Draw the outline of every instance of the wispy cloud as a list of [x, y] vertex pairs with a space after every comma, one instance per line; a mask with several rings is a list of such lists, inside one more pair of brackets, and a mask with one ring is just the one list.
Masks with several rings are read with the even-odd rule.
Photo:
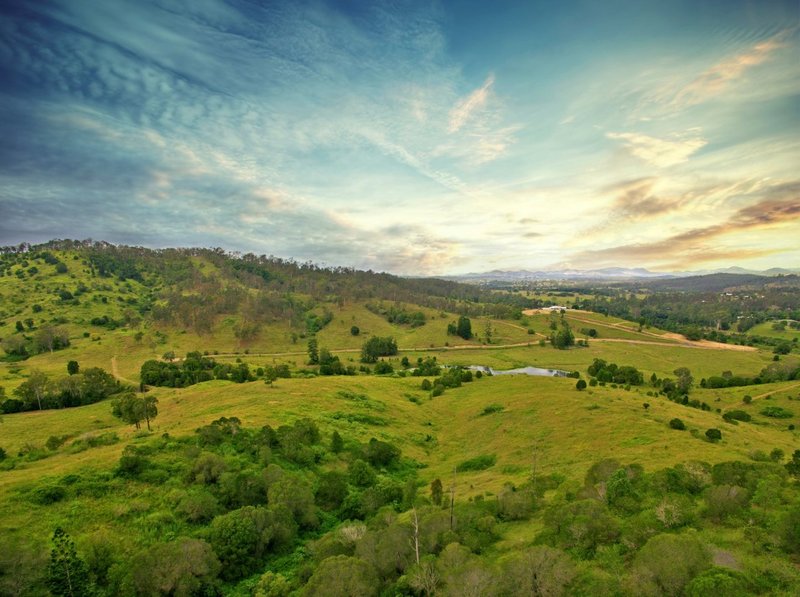
[[796, 244], [766, 249], [750, 249], [741, 246], [724, 250], [710, 243], [726, 236], [737, 234], [741, 245], [748, 231], [800, 223], [800, 182], [777, 184], [765, 190], [757, 201], [741, 207], [719, 224], [689, 229], [653, 242], [619, 245], [601, 249], [582, 251], [568, 258], [572, 265], [596, 267], [615, 264], [648, 263], [669, 267], [679, 263], [690, 263], [695, 264], [719, 260], [725, 254], [732, 256], [752, 257], [796, 249]]
[[636, 219], [654, 217], [678, 209], [682, 202], [680, 198], [664, 198], [657, 195], [654, 188], [658, 181], [654, 176], [622, 182], [611, 186], [607, 191], [616, 197], [612, 207], [613, 219]]
[[626, 149], [633, 155], [659, 168], [665, 168], [686, 162], [690, 156], [706, 145], [708, 141], [694, 132], [684, 135], [675, 135], [671, 138], [659, 138], [639, 133], [621, 133], [609, 132], [606, 136], [611, 139], [623, 141]]
[[457, 103], [450, 112], [448, 132], [454, 133], [460, 130], [473, 116], [477, 112], [483, 109], [486, 105], [491, 93], [491, 89], [495, 80], [494, 75], [490, 74], [482, 86], [475, 90]]
[[785, 40], [793, 30], [785, 29], [777, 34], [715, 64], [677, 92], [672, 103], [678, 106], [694, 105], [705, 101], [725, 91], [735, 81], [743, 77], [747, 71], [771, 59], [778, 50], [787, 47]]

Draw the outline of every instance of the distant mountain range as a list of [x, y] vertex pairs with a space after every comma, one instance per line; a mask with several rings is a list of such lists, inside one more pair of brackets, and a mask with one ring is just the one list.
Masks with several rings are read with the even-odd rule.
[[447, 279], [459, 281], [516, 281], [539, 280], [621, 280], [644, 279], [666, 279], [721, 274], [753, 275], [770, 277], [782, 275], [800, 274], [800, 269], [772, 268], [763, 271], [751, 270], [739, 267], [731, 267], [722, 269], [674, 272], [653, 272], [644, 268], [609, 267], [605, 268], [586, 270], [571, 269], [546, 271], [514, 270], [495, 270], [479, 273], [471, 273], [443, 277]]

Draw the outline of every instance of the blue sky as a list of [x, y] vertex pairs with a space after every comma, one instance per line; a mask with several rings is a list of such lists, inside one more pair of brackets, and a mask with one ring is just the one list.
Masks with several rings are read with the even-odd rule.
[[433, 274], [520, 268], [640, 266], [658, 270], [701, 269], [734, 265], [757, 268], [800, 266], [800, 7], [792, 1], [648, 2], [285, 2], [32, 0], [1, 5], [0, 23], [0, 244], [86, 237], [143, 246], [208, 246], [408, 274]]

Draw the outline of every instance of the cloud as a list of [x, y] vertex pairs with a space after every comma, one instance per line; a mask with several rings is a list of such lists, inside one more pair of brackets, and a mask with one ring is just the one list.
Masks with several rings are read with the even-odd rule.
[[694, 134], [679, 136], [675, 136], [671, 139], [658, 138], [638, 133], [618, 133], [610, 132], [605, 135], [611, 139], [624, 141], [626, 149], [633, 155], [660, 168], [666, 168], [678, 164], [686, 162], [690, 156], [707, 144], [706, 140]]
[[[800, 181], [775, 185], [765, 190], [758, 201], [740, 208], [720, 224], [690, 229], [657, 241], [646, 243], [636, 243], [580, 252], [570, 257], [569, 261], [576, 266], [602, 267], [608, 265], [641, 264], [645, 262], [663, 264], [711, 262], [722, 258], [725, 254], [719, 247], [710, 243], [721, 237], [736, 234], [742, 244], [747, 237], [742, 234], [748, 231], [796, 223], [800, 222]], [[727, 250], [731, 256], [752, 257], [774, 253], [796, 248], [792, 246], [769, 249], [749, 249], [742, 247]]]
[[678, 209], [682, 203], [681, 198], [660, 198], [654, 192], [654, 188], [659, 180], [654, 177], [646, 177], [615, 184], [605, 189], [609, 193], [614, 194], [616, 198], [612, 206], [613, 213], [611, 217], [615, 220], [620, 218], [631, 219], [649, 218]]
[[705, 101], [725, 91], [731, 83], [740, 78], [749, 70], [771, 59], [778, 50], [788, 46], [784, 41], [791, 33], [791, 29], [785, 29], [777, 34], [756, 44], [744, 51], [728, 58], [712, 66], [687, 85], [678, 91], [673, 100], [673, 104], [680, 105], [694, 105]]
[[450, 113], [448, 132], [453, 133], [458, 131], [468, 122], [475, 112], [479, 111], [484, 108], [490, 95], [492, 86], [495, 80], [494, 75], [490, 74], [482, 86], [457, 103]]

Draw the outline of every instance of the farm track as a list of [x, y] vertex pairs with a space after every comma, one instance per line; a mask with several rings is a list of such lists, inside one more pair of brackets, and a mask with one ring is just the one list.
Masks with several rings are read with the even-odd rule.
[[[590, 341], [597, 342], [627, 342], [633, 344], [658, 344], [666, 346], [678, 346], [690, 348], [727, 350], [745, 352], [751, 352], [757, 350], [755, 347], [721, 343], [706, 340], [696, 341], [691, 341], [679, 334], [667, 332], [663, 334], [656, 334], [651, 332], [634, 330], [620, 323], [605, 323], [590, 319], [584, 319], [575, 315], [579, 311], [572, 311], [568, 316], [572, 319], [583, 323], [617, 330], [659, 339], [661, 342], [625, 339], [611, 339], [595, 338]], [[523, 314], [532, 314], [538, 310], [523, 311]], [[673, 342], [663, 342], [668, 339]]]
[[778, 392], [788, 391], [796, 388], [800, 387], [800, 383], [768, 392], [755, 396], [751, 399], [755, 400], [762, 399], [767, 397]]
[[[613, 338], [596, 338], [590, 340], [590, 343], [598, 342], [621, 343], [698, 349], [707, 350], [727, 349], [732, 350], [755, 350], [751, 347], [729, 346], [722, 344], [713, 346], [695, 342], [659, 342], [648, 340], [640, 340]], [[518, 343], [491, 345], [463, 345], [428, 347], [413, 347], [399, 348], [397, 352], [432, 352], [470, 350], [496, 350], [531, 346], [534, 342], [523, 342]], [[307, 355], [307, 351], [290, 351], [269, 353], [265, 352], [235, 353], [218, 353], [210, 356], [217, 358], [231, 358], [247, 356], [254, 357], [282, 357]], [[345, 348], [343, 349], [331, 349], [331, 352], [340, 353], [359, 353], [362, 349], [354, 348]]]
[[114, 377], [119, 380], [136, 386], [138, 383], [124, 377], [119, 374], [116, 354], [111, 359], [111, 372]]

